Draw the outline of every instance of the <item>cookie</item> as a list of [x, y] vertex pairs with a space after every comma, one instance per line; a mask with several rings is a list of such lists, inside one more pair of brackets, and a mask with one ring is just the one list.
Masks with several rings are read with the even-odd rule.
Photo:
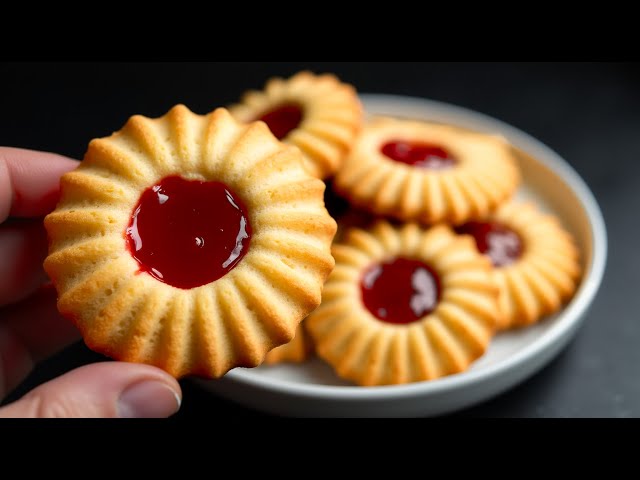
[[267, 355], [265, 360], [265, 364], [271, 365], [283, 363], [302, 363], [309, 359], [313, 355], [314, 347], [312, 340], [306, 330], [304, 320], [298, 327], [294, 339], [289, 343], [280, 346], [270, 351]]
[[578, 249], [572, 237], [561, 225], [557, 218], [540, 212], [533, 203], [509, 203], [502, 206], [487, 220], [466, 223], [455, 230], [460, 234], [473, 236], [479, 251], [488, 257], [494, 266], [493, 275], [500, 290], [499, 300], [501, 315], [499, 321], [499, 329], [528, 326], [559, 310], [565, 302], [571, 298], [575, 291], [581, 274]]
[[240, 124], [223, 108], [203, 117], [177, 106], [160, 119], [133, 116], [121, 130], [106, 138], [92, 140], [81, 166], [61, 178], [61, 199], [55, 211], [44, 219], [51, 246], [44, 265], [58, 292], [58, 310], [76, 324], [90, 348], [118, 360], [154, 364], [178, 378], [188, 375], [218, 378], [234, 367], [254, 367], [262, 363], [268, 351], [293, 339], [298, 323], [320, 304], [322, 285], [335, 264], [329, 249], [337, 227], [323, 204], [324, 183], [303, 170], [300, 150], [277, 141], [264, 123]]
[[379, 215], [401, 220], [432, 224], [443, 222], [456, 225], [472, 219], [485, 217], [514, 193], [520, 181], [520, 177], [515, 158], [509, 145], [500, 137], [466, 131], [455, 127], [417, 121], [386, 118], [377, 118], [366, 126], [335, 178], [335, 188], [353, 204]]
[[307, 318], [306, 325], [316, 344], [316, 353], [334, 367], [339, 376], [363, 386], [399, 384], [431, 380], [464, 371], [485, 352], [493, 335], [497, 319], [497, 288], [491, 279], [491, 261], [478, 253], [472, 239], [458, 236], [447, 226], [441, 225], [425, 230], [415, 224], [394, 227], [382, 220], [368, 231], [355, 228], [347, 232], [343, 241], [335, 244], [332, 249], [337, 264], [325, 286], [321, 305]]
[[330, 74], [318, 75], [305, 71], [299, 73], [288, 79], [276, 78], [269, 80], [262, 91], [250, 91], [243, 96], [240, 103], [230, 107], [230, 111], [239, 121], [248, 122], [262, 120], [268, 125], [275, 136], [284, 142], [299, 147], [303, 153], [306, 168], [316, 177], [323, 179], [332, 176], [342, 164], [346, 154], [351, 148], [362, 123], [362, 107], [354, 87], [341, 82], [336, 76]]

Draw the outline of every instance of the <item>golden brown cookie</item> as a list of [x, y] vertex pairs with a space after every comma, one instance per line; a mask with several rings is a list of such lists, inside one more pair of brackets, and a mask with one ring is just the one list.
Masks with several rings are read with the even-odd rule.
[[270, 351], [266, 356], [265, 363], [271, 365], [282, 363], [302, 363], [309, 359], [313, 354], [314, 350], [314, 345], [305, 327], [304, 321], [299, 325], [294, 338], [291, 342], [280, 346]]
[[489, 260], [477, 252], [472, 239], [458, 236], [445, 225], [425, 230], [412, 223], [396, 228], [385, 222], [379, 222], [369, 231], [351, 229], [341, 243], [334, 244], [332, 250], [337, 263], [324, 288], [322, 304], [307, 318], [306, 325], [315, 342], [318, 355], [332, 365], [340, 376], [364, 386], [399, 384], [429, 380], [464, 371], [485, 352], [494, 332], [497, 314], [497, 289], [491, 278], [491, 266]]
[[565, 231], [555, 217], [541, 212], [531, 203], [509, 203], [502, 206], [487, 220], [465, 224], [457, 228], [458, 233], [472, 236], [475, 240], [478, 250], [490, 258], [494, 266], [493, 275], [500, 290], [499, 300], [501, 315], [499, 322], [500, 329], [528, 326], [559, 310], [564, 302], [571, 298], [575, 291], [581, 274], [578, 249], [571, 235]]
[[300, 150], [280, 143], [263, 123], [240, 124], [223, 108], [203, 117], [178, 105], [160, 119], [133, 116], [120, 131], [107, 138], [92, 140], [81, 166], [61, 178], [61, 199], [55, 211], [45, 218], [51, 247], [44, 265], [58, 292], [58, 309], [78, 326], [89, 348], [120, 360], [156, 365], [178, 378], [190, 374], [217, 378], [236, 366], [253, 367], [260, 364], [269, 350], [292, 339], [299, 323], [320, 303], [322, 286], [334, 264], [329, 248], [337, 226], [324, 207], [324, 183], [303, 170]]
[[379, 215], [388, 216], [404, 221], [415, 221], [425, 224], [446, 223], [459, 224], [471, 219], [485, 217], [516, 190], [520, 178], [515, 159], [509, 145], [499, 137], [466, 131], [455, 127], [417, 121], [378, 118], [366, 125], [335, 179], [335, 188], [355, 205]]
[[299, 73], [288, 79], [274, 78], [268, 81], [263, 91], [249, 91], [243, 97], [241, 103], [230, 107], [230, 111], [239, 121], [248, 122], [262, 120], [270, 127], [275, 136], [284, 142], [299, 147], [304, 155], [305, 165], [312, 174], [319, 178], [327, 178], [334, 174], [343, 162], [345, 155], [351, 148], [362, 123], [362, 106], [353, 87], [341, 82], [333, 74], [318, 75], [305, 71]]

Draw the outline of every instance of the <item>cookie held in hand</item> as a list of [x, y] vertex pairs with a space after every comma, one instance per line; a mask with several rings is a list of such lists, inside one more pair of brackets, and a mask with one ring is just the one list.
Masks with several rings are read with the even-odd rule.
[[236, 366], [254, 367], [262, 363], [268, 351], [293, 339], [298, 323], [320, 304], [322, 285], [335, 264], [329, 249], [337, 227], [323, 205], [324, 183], [304, 171], [299, 150], [279, 142], [263, 123], [240, 124], [223, 108], [201, 117], [182, 106], [177, 106], [160, 119], [133, 116], [121, 130], [106, 138], [92, 140], [81, 166], [61, 178], [61, 202], [45, 220], [51, 246], [44, 266], [58, 291], [58, 310], [78, 326], [89, 348], [119, 360], [146, 363], [160, 367], [176, 377], [195, 375], [217, 378]]

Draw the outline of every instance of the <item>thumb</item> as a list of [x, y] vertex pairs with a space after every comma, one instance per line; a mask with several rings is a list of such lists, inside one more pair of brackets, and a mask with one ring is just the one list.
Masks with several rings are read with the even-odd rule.
[[150, 418], [168, 417], [178, 411], [181, 401], [181, 390], [177, 381], [162, 370], [147, 365], [118, 362], [106, 362], [84, 366], [40, 386], [17, 401], [0, 409], [0, 417], [45, 418]]

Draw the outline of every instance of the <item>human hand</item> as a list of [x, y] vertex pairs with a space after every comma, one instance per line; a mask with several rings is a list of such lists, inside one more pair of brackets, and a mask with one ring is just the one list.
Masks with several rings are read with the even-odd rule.
[[[26, 377], [35, 363], [79, 338], [79, 333], [69, 321], [62, 318], [57, 311], [55, 289], [44, 285], [46, 278], [42, 265], [47, 253], [47, 241], [42, 218], [55, 208], [59, 192], [59, 179], [62, 174], [75, 168], [78, 162], [55, 154], [10, 148], [0, 147], [0, 400]], [[47, 383], [39, 386], [19, 400], [0, 409], [0, 417], [166, 417], [178, 411], [181, 399], [181, 390], [176, 380], [163, 371], [152, 366], [119, 362], [104, 362], [81, 367]]]

